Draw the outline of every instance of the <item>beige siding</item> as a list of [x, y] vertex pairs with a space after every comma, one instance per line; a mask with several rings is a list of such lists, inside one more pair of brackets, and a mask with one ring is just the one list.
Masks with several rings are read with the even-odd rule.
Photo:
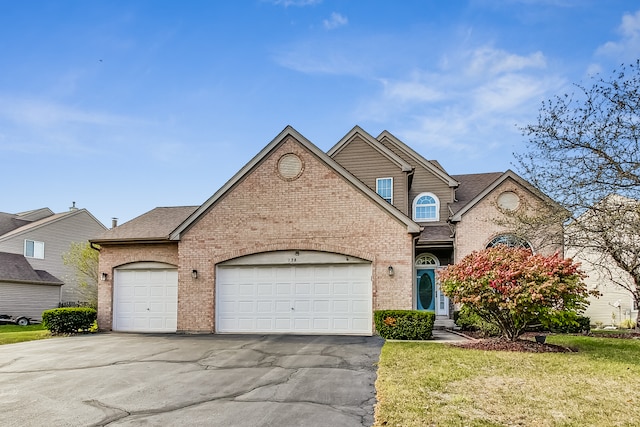
[[633, 298], [627, 290], [615, 284], [615, 282], [624, 283], [628, 286], [632, 286], [632, 278], [621, 269], [615, 267], [612, 262], [608, 270], [598, 266], [602, 262], [601, 257], [598, 253], [586, 250], [577, 251], [572, 248], [567, 250], [566, 255], [581, 263], [581, 269], [588, 275], [584, 280], [589, 290], [598, 290], [601, 294], [600, 298], [590, 297], [590, 304], [583, 315], [590, 318], [592, 326], [601, 321], [603, 325], [618, 325], [621, 320], [628, 319], [636, 320], [638, 311], [634, 309]]
[[408, 215], [408, 209], [406, 185], [406, 173], [402, 172], [401, 168], [395, 164], [356, 135], [341, 151], [332, 158], [366, 185], [374, 191], [376, 191], [376, 178], [393, 178], [393, 205], [400, 210], [403, 214]]
[[3, 314], [17, 317], [22, 316], [29, 317], [41, 321], [43, 311], [48, 309], [57, 308], [60, 300], [60, 285], [54, 285], [21, 284], [0, 282], [0, 314]]
[[104, 228], [86, 211], [81, 211], [76, 214], [37, 228], [33, 230], [28, 230], [0, 243], [0, 251], [24, 255], [24, 240], [31, 240], [44, 242], [44, 259], [26, 258], [34, 269], [46, 271], [65, 283], [62, 289], [62, 302], [87, 301], [85, 290], [79, 286], [75, 277], [74, 270], [63, 263], [62, 255], [68, 251], [72, 242], [85, 242], [103, 232]]
[[401, 158], [415, 169], [414, 175], [411, 187], [408, 192], [408, 216], [413, 217], [412, 207], [414, 199], [420, 194], [426, 192], [430, 192], [437, 196], [440, 202], [439, 223], [446, 223], [449, 216], [448, 204], [453, 202], [453, 193], [449, 185], [438, 176], [431, 171], [418, 164], [416, 161], [401, 150], [393, 143], [384, 137], [380, 142], [386, 147]]

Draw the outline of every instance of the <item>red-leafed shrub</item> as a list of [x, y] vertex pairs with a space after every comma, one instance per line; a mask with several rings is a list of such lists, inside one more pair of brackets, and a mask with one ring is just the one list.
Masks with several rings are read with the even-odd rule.
[[485, 321], [497, 326], [505, 338], [516, 340], [528, 326], [541, 323], [547, 328], [577, 324], [577, 316], [588, 306], [588, 296], [598, 292], [588, 291], [583, 281], [584, 274], [579, 270], [579, 266], [570, 259], [563, 259], [560, 255], [546, 256], [534, 254], [528, 249], [507, 247], [503, 244], [488, 249], [471, 253], [455, 265], [451, 265], [439, 272], [438, 277], [442, 291], [456, 303], [462, 304]]

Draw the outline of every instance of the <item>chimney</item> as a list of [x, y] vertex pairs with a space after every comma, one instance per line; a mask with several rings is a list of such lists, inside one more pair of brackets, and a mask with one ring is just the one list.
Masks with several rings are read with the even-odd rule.
[[112, 218], [112, 228], [116, 228], [118, 224], [118, 218], [114, 218], [116, 217]]
[[76, 207], [76, 203], [74, 200], [72, 203], [72, 206], [70, 207], [69, 208], [70, 211], [75, 211], [79, 209]]

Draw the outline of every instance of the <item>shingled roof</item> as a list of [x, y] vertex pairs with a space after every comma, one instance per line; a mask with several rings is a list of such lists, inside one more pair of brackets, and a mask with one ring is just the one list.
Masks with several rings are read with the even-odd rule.
[[0, 281], [5, 282], [16, 282], [49, 285], [64, 285], [62, 281], [44, 270], [34, 270], [23, 255], [3, 252], [0, 252]]
[[27, 220], [21, 219], [16, 215], [8, 213], [0, 212], [0, 236], [12, 231], [25, 225], [31, 222]]
[[158, 207], [127, 222], [117, 227], [106, 231], [96, 238], [90, 241], [94, 243], [102, 243], [120, 241], [142, 241], [169, 240], [169, 235], [189, 217], [193, 213], [198, 209], [198, 206], [180, 206], [178, 207]]
[[454, 179], [460, 183], [459, 187], [456, 190], [456, 201], [450, 204], [449, 206], [453, 214], [457, 213], [461, 209], [474, 199], [483, 191], [504, 174], [501, 172], [492, 172], [490, 173], [484, 173], [457, 175], [451, 175], [453, 179]]

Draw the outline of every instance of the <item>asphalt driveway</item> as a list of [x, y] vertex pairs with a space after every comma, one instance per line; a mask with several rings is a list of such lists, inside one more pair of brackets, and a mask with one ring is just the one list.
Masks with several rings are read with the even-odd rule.
[[52, 339], [0, 346], [0, 426], [135, 426], [359, 426], [372, 424], [377, 363], [383, 341], [379, 337], [207, 335], [203, 336], [122, 334], [112, 333]]

